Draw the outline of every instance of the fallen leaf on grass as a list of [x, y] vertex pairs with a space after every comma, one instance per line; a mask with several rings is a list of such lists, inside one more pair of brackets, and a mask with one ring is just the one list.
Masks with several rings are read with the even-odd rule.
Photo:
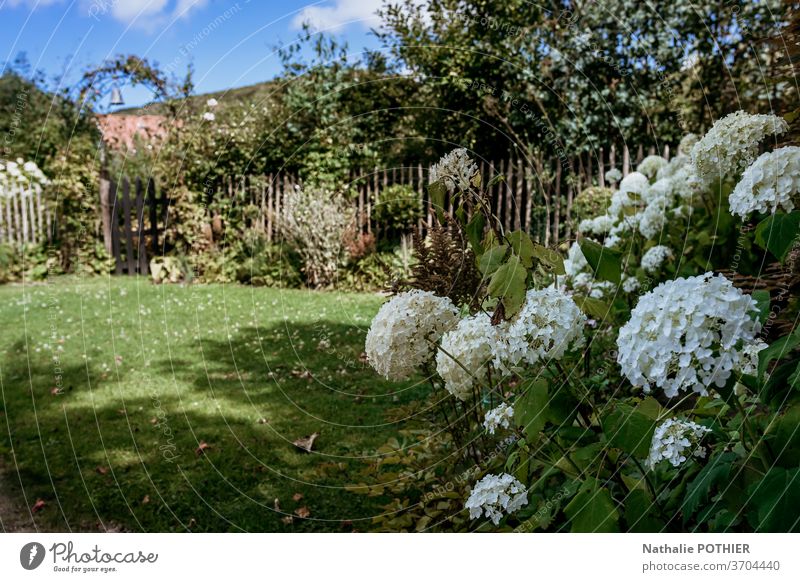
[[106, 467], [101, 466], [97, 466], [95, 470], [98, 474], [104, 475], [108, 473], [108, 468]]
[[150, 498], [149, 495], [145, 495], [143, 499], [142, 500], [142, 504], [147, 504], [150, 502]]
[[293, 500], [296, 502], [301, 501], [299, 500], [303, 499], [303, 494], [299, 493], [295, 493], [293, 496]]
[[281, 522], [286, 525], [289, 525], [293, 523], [294, 519], [292, 516], [286, 516], [282, 518], [281, 517]]
[[211, 448], [211, 446], [204, 441], [201, 441], [199, 445], [195, 450], [196, 455], [200, 455], [203, 454], [206, 449]]
[[281, 508], [280, 505], [279, 500], [280, 499], [276, 498], [274, 500], [274, 510], [277, 512], [281, 512]]
[[32, 505], [31, 510], [34, 514], [35, 513], [43, 509], [46, 505], [45, 501], [41, 500], [42, 499], [37, 499], [37, 500], [33, 506]]
[[310, 515], [310, 511], [307, 507], [303, 506], [295, 510], [294, 513], [300, 518], [308, 518]]
[[298, 439], [293, 442], [294, 446], [308, 453], [312, 452], [313, 446], [315, 441], [319, 435], [318, 431], [312, 434]]

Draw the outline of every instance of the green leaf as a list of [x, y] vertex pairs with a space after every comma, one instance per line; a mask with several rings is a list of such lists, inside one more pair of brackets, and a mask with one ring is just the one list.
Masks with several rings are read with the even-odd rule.
[[603, 417], [602, 422], [603, 431], [610, 446], [621, 449], [627, 453], [639, 458], [647, 457], [655, 428], [656, 421], [630, 406], [625, 404], [618, 404], [613, 410]]
[[492, 274], [502, 265], [509, 246], [503, 244], [492, 247], [486, 250], [481, 256], [479, 262], [479, 269], [484, 276], [488, 276]]
[[533, 246], [533, 255], [550, 271], [557, 275], [565, 275], [564, 261], [562, 255], [558, 252], [538, 244]]
[[580, 247], [587, 261], [595, 272], [597, 278], [620, 284], [621, 280], [622, 267], [621, 266], [621, 256], [619, 252], [604, 247], [598, 243], [587, 239], [580, 240]]
[[782, 213], [775, 213], [760, 222], [755, 231], [755, 241], [760, 247], [768, 250], [782, 262], [800, 235], [800, 210], [788, 214]]
[[788, 468], [800, 466], [800, 419], [800, 404], [794, 404], [785, 413], [774, 420], [765, 435], [769, 448], [775, 454], [774, 464]]
[[582, 489], [565, 508], [565, 512], [571, 523], [571, 531], [575, 533], [582, 532], [586, 533], [593, 532], [609, 533], [619, 531], [618, 522], [619, 516], [610, 493], [606, 488]]
[[522, 263], [526, 268], [530, 268], [533, 266], [534, 244], [527, 233], [520, 230], [517, 230], [507, 235], [506, 237], [510, 244], [513, 253], [519, 257]]
[[602, 300], [582, 295], [573, 295], [573, 299], [583, 313], [595, 319], [604, 320], [608, 315], [610, 310], [610, 306]]
[[522, 426], [528, 438], [528, 442], [534, 441], [544, 427], [547, 420], [548, 402], [548, 383], [545, 379], [527, 380], [522, 386], [523, 391], [521, 396], [514, 401], [514, 416], [515, 424]]
[[562, 426], [570, 424], [577, 414], [579, 404], [570, 391], [566, 384], [562, 384], [550, 397], [547, 414], [547, 420], [558, 426]]
[[727, 482], [729, 478], [733, 464], [737, 457], [734, 452], [727, 452], [711, 457], [708, 462], [688, 486], [686, 495], [681, 505], [685, 524], [699, 507], [707, 502], [711, 491], [718, 486]]
[[439, 217], [440, 221], [442, 221], [446, 194], [447, 192], [447, 188], [442, 180], [435, 181], [428, 186], [428, 190], [431, 204]]
[[485, 224], [485, 218], [481, 212], [476, 212], [469, 221], [466, 226], [466, 232], [468, 240], [476, 256], [482, 255], [483, 251], [482, 243], [484, 234]]
[[646, 491], [641, 489], [635, 489], [628, 494], [625, 500], [625, 509], [624, 516], [629, 532], [639, 533], [660, 532], [665, 525], [662, 519], [657, 518], [655, 511], [656, 507]]
[[752, 297], [759, 311], [757, 319], [762, 325], [767, 321], [770, 311], [770, 293], [766, 290], [756, 290], [752, 292]]
[[525, 300], [527, 271], [523, 266], [518, 256], [513, 255], [493, 273], [487, 289], [488, 294], [501, 300], [508, 316], [515, 314], [521, 307]]
[[751, 501], [754, 511], [748, 514], [748, 520], [756, 532], [794, 533], [800, 530], [800, 521], [797, 517], [797, 508], [800, 503], [800, 467], [789, 470], [779, 467], [772, 467], [762, 479], [752, 485], [748, 492], [751, 497]]
[[780, 338], [766, 348], [759, 352], [758, 377], [759, 381], [763, 381], [764, 374], [770, 363], [774, 360], [779, 360], [784, 357], [789, 355], [794, 348], [800, 344], [800, 334], [795, 332]]

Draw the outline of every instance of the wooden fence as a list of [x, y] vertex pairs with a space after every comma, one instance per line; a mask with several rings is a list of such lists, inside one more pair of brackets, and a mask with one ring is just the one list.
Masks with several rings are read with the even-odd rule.
[[[523, 228], [539, 242], [550, 246], [573, 235], [572, 205], [576, 194], [590, 185], [605, 186], [605, 173], [612, 168], [619, 168], [625, 177], [646, 155], [655, 153], [654, 149], [636, 148], [633, 154], [626, 145], [619, 147], [599, 148], [594, 153], [552, 160], [515, 156], [496, 162], [481, 162], [478, 167], [485, 185], [498, 173], [504, 177], [489, 188], [492, 210], [501, 220], [505, 229], [512, 230]], [[429, 168], [420, 163], [353, 173], [347, 186], [353, 197], [358, 227], [362, 233], [372, 234], [379, 240], [385, 233], [382, 226], [375, 218], [375, 206], [381, 204], [381, 196], [390, 186], [398, 184], [412, 188], [422, 200], [423, 212], [417, 223], [417, 231], [423, 234], [431, 224], [432, 216], [426, 187]], [[251, 226], [263, 231], [270, 242], [278, 237], [276, 222], [283, 211], [284, 194], [303, 184], [301, 180], [290, 174], [280, 173], [257, 177], [248, 176], [229, 179], [215, 191], [208, 192], [209, 200], [236, 199], [260, 209]], [[210, 219], [218, 224], [225, 221], [225, 210], [212, 210]], [[453, 213], [453, 201], [445, 200], [446, 212]], [[669, 160], [669, 145], [660, 154]]]
[[53, 223], [53, 210], [43, 194], [40, 186], [29, 186], [25, 188], [19, 186], [10, 190], [0, 189], [0, 243], [10, 244], [19, 246], [42, 243], [51, 239]]

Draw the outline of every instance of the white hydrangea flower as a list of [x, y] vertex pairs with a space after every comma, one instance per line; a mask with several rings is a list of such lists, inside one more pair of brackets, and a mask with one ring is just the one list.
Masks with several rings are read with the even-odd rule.
[[674, 257], [672, 250], [668, 247], [663, 245], [657, 245], [647, 250], [642, 257], [641, 262], [642, 268], [648, 273], [654, 273], [659, 270], [665, 261], [670, 260]]
[[564, 261], [564, 267], [567, 277], [574, 277], [588, 269], [589, 265], [580, 247], [580, 245], [577, 241], [572, 243], [567, 253], [567, 257]]
[[504, 514], [511, 514], [528, 504], [527, 492], [522, 483], [507, 473], [497, 475], [487, 475], [475, 484], [464, 507], [469, 510], [471, 519], [476, 519], [484, 515], [491, 520], [494, 525], [498, 525]]
[[650, 452], [646, 464], [651, 468], [655, 467], [660, 461], [667, 460], [674, 466], [678, 467], [687, 460], [687, 453], [700, 458], [705, 457], [705, 449], [698, 444], [705, 434], [711, 432], [710, 429], [690, 421], [684, 421], [673, 418], [665, 421], [657, 427], [652, 438]]
[[688, 155], [679, 154], [673, 158], [657, 172], [656, 177], [657, 181], [664, 178], [672, 178], [680, 170], [690, 163], [690, 159]]
[[636, 277], [628, 276], [623, 277], [622, 286], [623, 290], [627, 293], [632, 293], [636, 291], [640, 288], [640, 282]]
[[649, 179], [643, 174], [639, 172], [630, 172], [620, 183], [619, 190], [628, 193], [632, 193], [642, 195], [650, 185]]
[[478, 171], [478, 167], [469, 156], [465, 148], [458, 148], [442, 157], [439, 162], [431, 167], [429, 175], [429, 183], [433, 183], [441, 180], [445, 185], [448, 191], [452, 192], [457, 189], [464, 191], [468, 190], [472, 180]]
[[699, 140], [699, 136], [693, 133], [689, 133], [682, 138], [679, 144], [678, 149], [678, 156], [689, 156], [694, 146]]
[[569, 350], [581, 347], [584, 341], [583, 329], [587, 319], [572, 298], [564, 292], [551, 286], [540, 290], [532, 289], [527, 291], [526, 299], [520, 312], [509, 321], [504, 336], [505, 341], [497, 348], [496, 366], [504, 370], [511, 370], [523, 364], [534, 365], [542, 360], [559, 359]]
[[480, 384], [486, 378], [489, 363], [493, 360], [498, 345], [501, 341], [499, 329], [492, 325], [490, 317], [485, 313], [478, 314], [462, 319], [453, 330], [443, 335], [441, 342], [441, 348], [436, 355], [436, 370], [445, 383], [446, 390], [461, 401], [467, 399], [476, 383]]
[[205, 112], [203, 115], [203, 119], [210, 122], [215, 120], [215, 114], [211, 112]]
[[369, 363], [380, 374], [388, 379], [401, 380], [409, 377], [421, 366], [432, 359], [435, 352], [435, 344], [444, 333], [452, 329], [457, 325], [459, 312], [450, 299], [437, 296], [429, 291], [413, 290], [395, 296], [381, 306], [371, 325], [366, 337], [365, 350]]
[[499, 428], [509, 428], [510, 424], [513, 420], [514, 414], [514, 408], [502, 402], [500, 405], [486, 413], [483, 425], [489, 434], [495, 434], [495, 431]]
[[800, 147], [788, 146], [763, 154], [751, 165], [747, 168], [729, 198], [731, 214], [746, 218], [751, 212], [773, 213], [779, 208], [788, 213], [795, 209], [794, 199], [800, 192]]
[[611, 168], [605, 175], [605, 180], [611, 184], [618, 183], [622, 178], [622, 172], [616, 168]]
[[649, 179], [653, 179], [657, 175], [658, 171], [665, 167], [668, 163], [666, 159], [659, 155], [649, 155], [641, 161], [637, 167], [637, 172], [638, 172], [644, 175]]
[[789, 129], [786, 121], [777, 116], [760, 114], [752, 115], [742, 111], [737, 111], [717, 121], [707, 133], [693, 146], [691, 154], [692, 162], [701, 181], [708, 184], [720, 179], [736, 176], [752, 163], [757, 154], [759, 145], [766, 137], [783, 133]]
[[640, 298], [627, 323], [621, 328], [617, 339], [618, 353], [617, 360], [623, 373], [633, 385], [649, 393], [654, 386], [663, 389], [665, 396], [672, 398], [682, 391], [693, 391], [707, 396], [709, 386], [723, 387], [735, 369], [741, 368], [743, 357], [741, 346], [752, 343], [761, 325], [750, 316], [757, 311], [753, 298], [734, 287], [725, 277], [707, 273], [700, 276], [676, 279], [661, 284]]
[[594, 218], [582, 220], [579, 224], [578, 231], [582, 233], [601, 235], [609, 232], [615, 224], [615, 220], [608, 214], [604, 214]]
[[741, 359], [735, 369], [742, 374], [755, 375], [757, 372], [759, 360], [759, 353], [769, 345], [761, 339], [757, 339], [757, 340], [744, 346], [741, 351]]

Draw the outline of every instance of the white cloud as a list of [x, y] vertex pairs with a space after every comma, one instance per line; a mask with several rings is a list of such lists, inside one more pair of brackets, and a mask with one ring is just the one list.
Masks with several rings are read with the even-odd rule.
[[205, 6], [209, 0], [82, 0], [82, 9], [88, 16], [100, 21], [109, 16], [122, 23], [149, 30], [154, 30], [165, 23], [174, 19], [185, 18], [194, 10]]
[[355, 24], [364, 28], [376, 27], [380, 25], [380, 20], [376, 13], [383, 3], [383, 0], [334, 0], [323, 3], [318, 3], [306, 7], [292, 19], [292, 26], [299, 29], [305, 23], [309, 23], [314, 30], [326, 30], [337, 29], [351, 24]]

